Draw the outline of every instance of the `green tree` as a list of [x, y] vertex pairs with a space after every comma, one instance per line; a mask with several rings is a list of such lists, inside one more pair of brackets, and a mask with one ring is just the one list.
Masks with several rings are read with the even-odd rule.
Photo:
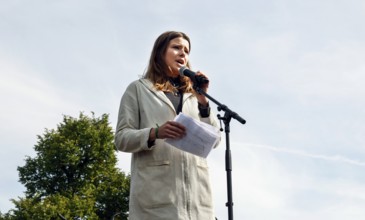
[[91, 118], [81, 113], [78, 118], [64, 116], [63, 121], [58, 125], [56, 130], [46, 130], [42, 136], [38, 136], [38, 141], [34, 148], [37, 155], [33, 158], [27, 156], [23, 167], [18, 167], [20, 182], [26, 186], [25, 197], [12, 201], [16, 207], [5, 214], [0, 214], [0, 219], [123, 219], [127, 219], [130, 176], [116, 168], [117, 161], [113, 139], [113, 133], [108, 121], [108, 115], [105, 114], [96, 119], [93, 113]]

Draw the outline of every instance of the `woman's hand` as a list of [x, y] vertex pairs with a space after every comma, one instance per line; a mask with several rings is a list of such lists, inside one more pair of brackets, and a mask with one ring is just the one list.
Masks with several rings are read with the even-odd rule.
[[[200, 94], [199, 93], [195, 91], [195, 94], [197, 98], [199, 103], [203, 106], [207, 106], [208, 104], [208, 100], [204, 95]], [[209, 80], [208, 83], [201, 84], [200, 87], [204, 92], [207, 92], [208, 90], [209, 84]], [[197, 71], [196, 75], [198, 76], [202, 76], [206, 78], [207, 80], [208, 78], [205, 74], [200, 71]]]
[[[167, 121], [167, 122], [160, 126], [158, 128], [156, 128], [151, 129], [150, 136], [150, 140], [161, 139], [169, 138], [174, 139], [179, 139], [186, 135], [186, 130], [184, 126], [181, 124], [177, 122], [173, 121]], [[157, 132], [156, 131], [156, 129], [157, 129]], [[156, 135], [156, 134], [157, 134], [157, 138]]]

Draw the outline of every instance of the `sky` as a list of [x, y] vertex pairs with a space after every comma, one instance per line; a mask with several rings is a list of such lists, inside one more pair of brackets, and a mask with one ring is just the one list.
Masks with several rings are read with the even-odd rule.
[[[25, 187], [19, 183], [17, 167], [24, 165], [26, 156], [35, 157], [34, 146], [37, 142], [37, 135], [42, 135], [46, 128], [53, 129], [61, 122], [64, 115], [76, 117], [82, 112], [98, 116], [109, 114], [111, 126], [115, 128], [120, 99], [128, 84], [141, 76], [145, 71], [154, 41], [162, 33], [169, 30], [183, 31], [190, 36], [192, 49], [190, 59], [194, 71], [200, 70], [210, 77], [209, 94], [248, 121], [243, 125], [232, 119], [230, 133], [232, 165], [233, 216], [239, 220], [308, 220], [359, 220], [365, 217], [365, 61], [365, 2], [361, 0], [259, 0], [255, 1], [243, 0], [226, 1], [208, 0], [165, 1], [69, 0], [56, 1], [42, 0], [1, 0], [0, 7], [0, 148], [0, 211], [4, 213], [15, 206], [9, 200], [24, 196]], [[224, 137], [222, 143], [208, 155], [216, 216], [220, 219], [228, 219], [225, 162], [226, 143]], [[130, 168], [130, 154], [118, 152], [118, 167], [128, 173]], [[212, 108], [215, 114], [222, 114], [213, 103]]]

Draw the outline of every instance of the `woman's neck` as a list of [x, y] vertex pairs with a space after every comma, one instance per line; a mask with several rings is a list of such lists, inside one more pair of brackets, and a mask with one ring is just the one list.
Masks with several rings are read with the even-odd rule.
[[181, 86], [181, 82], [179, 77], [176, 77], [172, 78], [174, 77], [169, 77], [169, 79], [168, 79], [170, 83], [171, 83], [173, 87], [177, 88]]

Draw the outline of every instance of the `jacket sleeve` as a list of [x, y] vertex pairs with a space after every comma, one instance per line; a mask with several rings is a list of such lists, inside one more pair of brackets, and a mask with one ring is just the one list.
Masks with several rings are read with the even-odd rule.
[[140, 151], [145, 150], [149, 150], [152, 148], [148, 148], [148, 140], [149, 136], [150, 128], [140, 128], [140, 111], [139, 104], [140, 100], [137, 83], [131, 83], [126, 90], [121, 99], [118, 116], [118, 118], [115, 135], [115, 143], [117, 150], [134, 153]]
[[[211, 125], [217, 128], [218, 129], [220, 128], [217, 121], [217, 118], [211, 113], [209, 117], [204, 118], [200, 116], [199, 116], [201, 121]], [[219, 138], [219, 139], [213, 148], [214, 148], [218, 147], [221, 141], [221, 134]]]
[[199, 114], [200, 121], [204, 122], [213, 126], [219, 128], [219, 127], [216, 116], [215, 115], [211, 113], [209, 116], [210, 117], [201, 117]]
[[[220, 128], [218, 122], [218, 120], [216, 116], [213, 111], [211, 113], [210, 111], [209, 117], [202, 117], [199, 113], [199, 117], [200, 121], [204, 122], [213, 126], [217, 128], [218, 129]], [[214, 147], [215, 149], [218, 145], [219, 146], [221, 140], [221, 136], [220, 135], [219, 140]]]

